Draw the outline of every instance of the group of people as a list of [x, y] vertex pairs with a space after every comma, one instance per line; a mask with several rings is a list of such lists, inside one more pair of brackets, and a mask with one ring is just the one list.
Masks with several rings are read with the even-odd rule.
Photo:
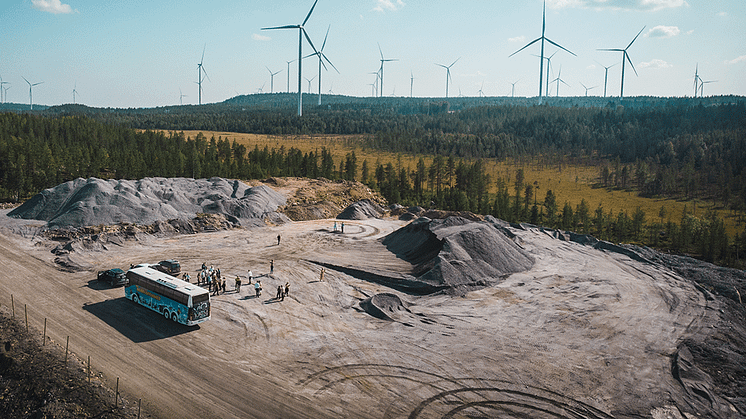
[[[208, 267], [204, 262], [197, 276], [197, 285], [206, 286], [213, 295], [219, 295], [220, 291], [226, 293], [226, 280], [223, 278], [219, 268], [215, 268], [211, 265]], [[250, 269], [247, 271], [248, 285], [253, 283], [256, 297], [260, 297], [262, 290], [262, 285], [260, 280], [254, 281], [254, 276], [252, 270]], [[278, 285], [276, 299], [282, 301], [289, 295], [290, 284], [287, 282], [283, 285]], [[236, 275], [234, 292], [239, 293], [243, 282], [240, 275]], [[274, 274], [274, 260], [270, 260], [270, 276]], [[190, 282], [191, 276], [186, 271], [183, 276], [184, 281]]]

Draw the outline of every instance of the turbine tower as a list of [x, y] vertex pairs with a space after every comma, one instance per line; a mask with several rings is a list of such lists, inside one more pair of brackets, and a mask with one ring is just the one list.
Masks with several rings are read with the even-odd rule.
[[303, 56], [302, 51], [303, 38], [304, 36], [314, 51], [316, 50], [310, 38], [303, 27], [309, 19], [318, 1], [319, 0], [315, 0], [315, 2], [304, 20], [301, 24], [262, 28], [262, 30], [291, 29], [298, 29], [299, 33], [298, 66], [298, 116], [302, 116], [302, 63]]
[[698, 72], [698, 63], [695, 68], [694, 83], [694, 98], [698, 97], [697, 96], [697, 92], [699, 87], [699, 82], [702, 82], [702, 79], [699, 77]]
[[318, 75], [319, 79], [318, 82], [319, 86], [318, 95], [318, 105], [321, 106], [322, 88], [322, 67], [327, 70], [326, 64], [324, 64], [323, 60], [326, 60], [339, 74], [338, 70], [323, 52], [328, 37], [330, 26], [329, 26], [326, 33], [322, 46], [319, 50], [312, 54], [310, 54], [303, 58], [308, 58], [312, 56], [318, 56], [319, 64], [319, 70]]
[[33, 110], [32, 90], [33, 87], [43, 83], [45, 82], [38, 82], [33, 84], [31, 83], [26, 79], [22, 76], [23, 79], [28, 83], [29, 87], [30, 108], [30, 110]]
[[605, 71], [604, 86], [604, 97], [606, 97], [607, 88], [608, 74], [608, 70], [612, 67], [616, 65], [616, 63], [615, 63], [610, 66], [605, 66], [599, 62], [597, 61], [596, 60], [597, 63], [603, 67], [604, 67]]
[[707, 81], [701, 81], [700, 86], [700, 98], [702, 98], [704, 97], [703, 92], [703, 88], [705, 83], [706, 84], [717, 82], [717, 80], [711, 80]]
[[459, 61], [461, 57], [458, 58], [458, 59], [454, 61], [451, 65], [447, 66], [440, 64], [436, 63], [436, 65], [444, 68], [447, 70], [446, 79], [446, 84], [445, 97], [448, 98], [448, 93], [449, 81], [452, 81], [450, 72], [450, 68], [458, 61]]
[[72, 92], [73, 100], [73, 104], [77, 103], [76, 102], [76, 95], [78, 95], [79, 94], [76, 89], [76, 83]]
[[7, 100], [7, 90], [8, 90], [13, 86], [9, 86], [7, 87], [3, 87], [2, 90], [5, 96], [5, 100]]
[[410, 98], [414, 97], [413, 96], [413, 83], [414, 79], [412, 71], [410, 73]]
[[265, 66], [270, 74], [271, 78], [271, 92], [269, 93], [273, 93], [273, 82], [274, 76], [280, 73], [281, 71], [281, 70], [277, 72], [272, 72], [269, 68]]
[[315, 76], [310, 79], [306, 78], [305, 79], [307, 80], [308, 84], [308, 92], [310, 95], [311, 91], [311, 82], [317, 77]]
[[542, 36], [534, 40], [509, 56], [510, 57], [525, 49], [530, 46], [539, 41], [541, 41], [540, 69], [539, 80], [539, 103], [541, 103], [542, 97], [543, 68], [544, 54], [544, 45], [545, 41], [550, 43], [555, 46], [575, 56], [577, 55], [567, 49], [547, 38], [545, 36], [546, 19], [545, 18], [546, 2], [544, 2], [543, 16], [542, 29]]
[[483, 81], [481, 86], [479, 90], [478, 91], [479, 97], [483, 97], [483, 89], [484, 81]]
[[624, 78], [625, 68], [625, 60], [629, 62], [637, 76], [637, 73], [627, 51], [639, 36], [645, 28], [645, 25], [631, 42], [627, 46], [626, 48], [622, 49], [617, 48], [613, 49], [598, 49], [604, 51], [610, 51], [621, 52], [623, 53], [622, 58], [621, 83], [620, 96], [620, 101], [623, 97]]
[[[206, 77], [209, 81], [209, 77], [206, 71], [203, 66], [204, 54], [205, 54], [206, 44], [203, 48], [203, 52], [201, 60], [197, 65], [198, 69], [198, 81], [196, 82], [198, 85], [198, 89], [199, 105], [203, 104], [201, 101], [202, 95], [202, 83]], [[204, 78], [203, 76], [204, 73]]]
[[381, 58], [380, 63], [381, 61], [380, 70], [379, 68], [380, 78], [380, 97], [383, 97], [384, 93], [383, 74], [384, 76], [384, 63], [387, 62], [394, 61], [398, 61], [398, 59], [385, 59], [383, 54], [379, 43], [378, 45]]

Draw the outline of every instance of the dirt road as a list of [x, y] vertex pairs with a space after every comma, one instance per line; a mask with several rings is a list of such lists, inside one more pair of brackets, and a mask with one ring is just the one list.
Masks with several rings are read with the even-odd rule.
[[[150, 411], [162, 418], [333, 417], [393, 418], [504, 416], [609, 418], [664, 412], [682, 390], [671, 374], [671, 355], [682, 338], [708, 325], [707, 301], [692, 285], [668, 271], [615, 254], [557, 240], [537, 230], [516, 231], [524, 248], [537, 259], [530, 271], [509, 276], [502, 284], [462, 296], [410, 296], [328, 269], [322, 283], [314, 259], [364, 266], [369, 263], [391, 271], [408, 269], [407, 264], [389, 254], [377, 240], [403, 224], [395, 220], [346, 221], [345, 233], [333, 232], [333, 219], [246, 230], [242, 229], [165, 238], [149, 238], [75, 256], [95, 267], [89, 272], [68, 273], [58, 270], [45, 240], [3, 232], [0, 236], [0, 304], [7, 306], [13, 293], [17, 315], [22, 304], [28, 304], [30, 322], [41, 330], [44, 318], [48, 318], [48, 334], [58, 343], [71, 336], [70, 347], [81, 359], [90, 355], [94, 367], [110, 385], [119, 377], [125, 393], [132, 401], [141, 398]], [[166, 259], [175, 258], [194, 276], [202, 262], [219, 267], [228, 281], [228, 292], [212, 298], [212, 319], [196, 328], [181, 327], [125, 299], [121, 288], [110, 289], [95, 282], [95, 270]], [[391, 313], [392, 322], [374, 318], [360, 308], [359, 301], [383, 291], [399, 295], [407, 307]], [[262, 281], [265, 292], [259, 299], [245, 282], [248, 268]], [[290, 294], [283, 302], [273, 299], [278, 284], [291, 283]], [[240, 294], [233, 291], [233, 279], [238, 274], [245, 279]], [[269, 276], [269, 260], [275, 260], [275, 273]]]

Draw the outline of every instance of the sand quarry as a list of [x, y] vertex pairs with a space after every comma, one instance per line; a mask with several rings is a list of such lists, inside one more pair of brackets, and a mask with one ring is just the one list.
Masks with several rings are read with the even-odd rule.
[[[12, 293], [16, 307], [27, 303], [31, 325], [41, 329], [45, 317], [51, 341], [63, 345], [69, 335], [71, 350], [80, 358], [90, 357], [100, 380], [113, 387], [119, 376], [120, 388], [130, 403], [140, 398], [148, 413], [157, 418], [457, 418], [520, 417], [543, 418], [628, 418], [743, 417], [743, 402], [719, 396], [710, 377], [692, 364], [685, 339], [705, 339], [722, 323], [723, 303], [672, 270], [625, 249], [577, 243], [558, 233], [528, 226], [509, 226], [492, 218], [478, 223], [461, 218], [404, 220], [386, 215], [366, 219], [290, 221], [274, 212], [285, 203], [282, 198], [260, 200], [264, 208], [251, 214], [239, 200], [253, 194], [242, 186], [225, 188], [222, 180], [213, 180], [233, 202], [229, 206], [215, 192], [205, 206], [192, 196], [177, 197], [197, 213], [207, 208], [240, 209], [236, 222], [244, 227], [182, 235], [161, 229], [158, 234], [98, 235], [94, 245], [72, 245], [67, 253], [58, 251], [61, 243], [42, 233], [55, 211], [47, 210], [47, 221], [10, 218], [6, 209], [0, 213], [0, 304], [7, 309]], [[219, 267], [228, 281], [228, 292], [212, 298], [212, 320], [195, 327], [183, 327], [125, 299], [123, 290], [96, 283], [96, 270], [175, 258], [194, 277], [202, 263]], [[80, 215], [89, 210], [69, 199], [85, 184], [95, 205], [111, 205], [99, 192], [109, 187], [90, 181], [68, 187], [65, 201], [48, 189], [58, 209], [67, 205]], [[264, 292], [258, 299], [246, 281], [248, 268], [263, 284]], [[277, 286], [290, 282], [290, 295], [281, 302], [274, 299]], [[234, 291], [233, 280], [237, 274], [245, 279], [241, 292]], [[289, 197], [296, 189], [275, 188], [274, 193]], [[138, 194], [136, 185], [119, 185], [133, 195]], [[161, 207], [169, 205], [169, 195], [161, 194]], [[255, 219], [272, 220], [260, 227]], [[274, 274], [269, 274], [270, 260], [274, 260]]]

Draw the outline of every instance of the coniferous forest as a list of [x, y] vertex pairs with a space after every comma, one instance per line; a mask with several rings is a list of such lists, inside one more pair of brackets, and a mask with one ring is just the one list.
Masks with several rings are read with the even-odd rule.
[[[525, 222], [593, 234], [597, 238], [620, 242], [635, 242], [679, 252], [693, 254], [710, 261], [741, 266], [746, 233], [727, 237], [722, 221], [713, 214], [698, 218], [686, 213], [680, 220], [666, 221], [665, 214], [645, 214], [642, 210], [614, 213], [603, 208], [589, 208], [584, 200], [574, 208], [548, 190], [540, 200], [520, 169], [510, 183], [486, 175], [484, 159], [541, 158], [547, 161], [581, 159], [592, 160], [599, 166], [598, 185], [633, 190], [642, 196], [710, 200], [742, 214], [746, 213], [746, 106], [744, 102], [714, 106], [663, 106], [650, 108], [517, 106], [474, 106], [451, 112], [447, 103], [430, 103], [404, 109], [390, 106], [341, 105], [310, 109], [300, 118], [289, 111], [232, 106], [180, 107], [166, 111], [124, 110], [116, 111], [77, 107], [50, 108], [39, 113], [0, 113], [0, 200], [21, 201], [44, 189], [78, 177], [122, 178], [133, 179], [151, 176], [204, 178], [214, 176], [248, 179], [282, 176], [358, 180], [379, 191], [391, 202], [491, 214], [511, 222]], [[352, 134], [353, 146], [417, 156], [434, 156], [427, 165], [421, 157], [413, 170], [391, 164], [357, 160], [354, 151], [335, 162], [329, 149], [306, 152], [293, 148], [250, 148], [222, 138], [186, 137], [177, 130], [207, 130], [272, 134]], [[169, 135], [152, 129], [174, 130]]]

